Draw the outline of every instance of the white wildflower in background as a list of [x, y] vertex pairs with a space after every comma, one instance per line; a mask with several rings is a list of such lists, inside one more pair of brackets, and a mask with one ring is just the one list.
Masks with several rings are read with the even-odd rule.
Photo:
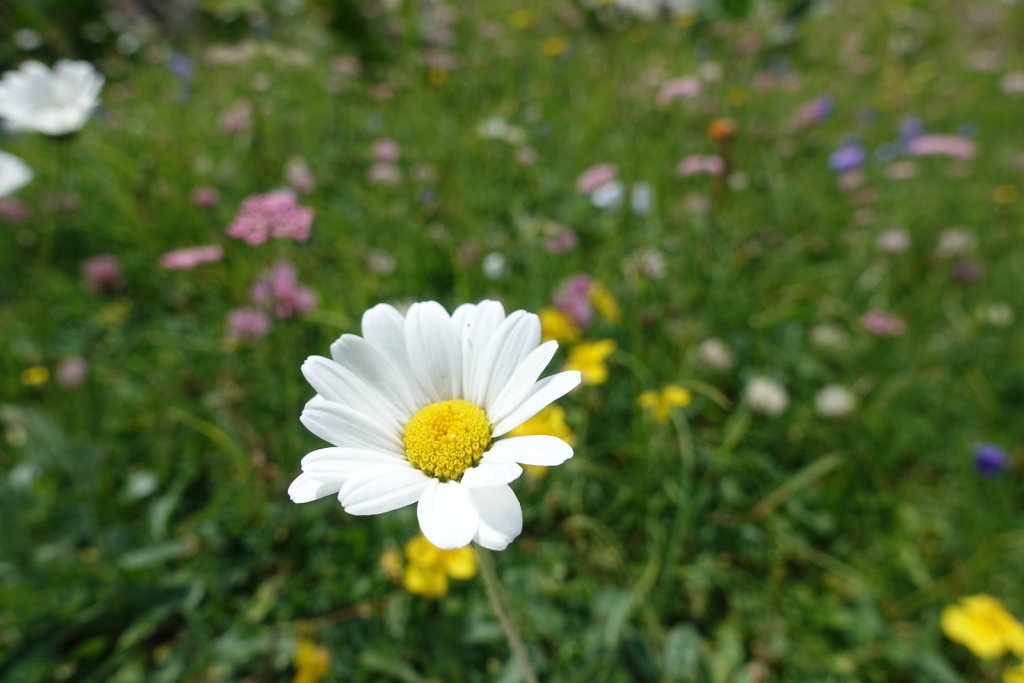
[[975, 238], [970, 232], [963, 228], [951, 228], [941, 232], [935, 251], [941, 257], [951, 257], [960, 255], [971, 252], [975, 246]]
[[730, 369], [734, 366], [735, 360], [734, 356], [730, 348], [721, 340], [717, 338], [710, 338], [701, 342], [698, 347], [698, 357], [705, 364], [714, 369], [721, 371], [726, 371]]
[[11, 154], [0, 151], [0, 198], [9, 196], [29, 183], [33, 177], [33, 172], [22, 160]]
[[80, 130], [88, 120], [98, 103], [98, 98], [104, 79], [89, 63], [82, 61], [61, 60], [51, 69], [36, 61], [25, 61], [17, 71], [6, 72], [0, 82], [0, 115], [9, 129], [32, 131], [54, 136], [66, 135]]
[[848, 346], [849, 339], [847, 333], [836, 325], [828, 323], [823, 323], [815, 326], [811, 331], [811, 339], [814, 344], [819, 347], [831, 351], [840, 351], [844, 349]]
[[331, 346], [333, 360], [313, 355], [302, 365], [303, 374], [318, 393], [306, 406], [300, 418], [309, 430], [333, 445], [304, 456], [301, 473], [288, 490], [293, 502], [304, 503], [336, 493], [346, 511], [355, 515], [380, 514], [416, 503], [420, 527], [427, 539], [440, 548], [453, 549], [474, 541], [489, 549], [502, 550], [522, 531], [522, 510], [509, 484], [522, 473], [521, 464], [548, 466], [560, 464], [572, 456], [572, 447], [554, 436], [506, 437], [509, 432], [581, 383], [579, 371], [562, 372], [538, 381], [557, 348], [557, 342], [540, 343], [540, 321], [536, 315], [518, 310], [506, 316], [502, 304], [492, 301], [462, 305], [450, 316], [440, 304], [430, 301], [413, 304], [405, 316], [385, 303], [368, 310], [362, 318], [362, 335], [344, 334]]
[[902, 253], [907, 251], [911, 245], [911, 237], [909, 232], [902, 228], [893, 228], [884, 231], [877, 236], [875, 244], [881, 250], [890, 253]]
[[623, 201], [625, 194], [625, 187], [619, 180], [610, 180], [593, 191], [590, 195], [591, 202], [595, 207], [603, 209], [609, 209], [618, 207]]
[[499, 279], [504, 276], [506, 261], [505, 256], [500, 252], [495, 251], [487, 254], [484, 258], [482, 264], [482, 269], [486, 277], [493, 280]]
[[744, 399], [752, 411], [772, 417], [776, 417], [785, 411], [789, 401], [787, 393], [784, 387], [776, 381], [765, 377], [755, 377], [748, 382], [744, 391]]
[[820, 390], [815, 397], [815, 409], [821, 416], [831, 419], [841, 419], [847, 417], [853, 413], [857, 403], [855, 395], [848, 389], [840, 385], [828, 385]]

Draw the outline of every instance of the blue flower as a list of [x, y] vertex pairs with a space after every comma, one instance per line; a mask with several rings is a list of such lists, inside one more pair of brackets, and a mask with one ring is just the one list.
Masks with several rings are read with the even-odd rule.
[[994, 444], [977, 444], [973, 451], [976, 469], [982, 476], [993, 476], [997, 474], [1008, 467], [1010, 459], [1006, 451]]
[[829, 158], [829, 166], [833, 171], [842, 172], [854, 170], [863, 165], [867, 158], [867, 151], [861, 142], [853, 142], [842, 146], [834, 151]]

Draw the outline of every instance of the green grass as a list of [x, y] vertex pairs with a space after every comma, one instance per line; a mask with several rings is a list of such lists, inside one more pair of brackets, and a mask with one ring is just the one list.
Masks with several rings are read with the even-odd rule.
[[[341, 93], [328, 92], [330, 58], [353, 49], [321, 33], [315, 15], [272, 24], [272, 43], [308, 54], [309, 66], [285, 65], [265, 56], [237, 66], [200, 64], [186, 100], [152, 44], [135, 59], [108, 58], [102, 110], [77, 139], [64, 143], [27, 135], [0, 140], [36, 170], [36, 180], [16, 196], [35, 212], [30, 222], [0, 226], [0, 680], [288, 681], [296, 633], [311, 635], [331, 652], [331, 680], [514, 680], [514, 667], [480, 581], [458, 582], [436, 602], [407, 595], [377, 563], [418, 530], [412, 509], [368, 519], [349, 516], [331, 498], [297, 507], [285, 495], [303, 454], [321, 446], [296, 419], [312, 392], [298, 372], [301, 361], [357, 327], [361, 312], [377, 302], [437, 299], [447, 306], [497, 296], [511, 309], [540, 310], [568, 274], [588, 272], [614, 291], [625, 311], [621, 324], [599, 323], [587, 336], [617, 340], [610, 380], [561, 400], [577, 437], [576, 457], [541, 479], [516, 482], [525, 517], [524, 534], [494, 560], [543, 681], [998, 681], [1001, 671], [941, 636], [938, 611], [963, 595], [987, 591], [1024, 618], [1021, 470], [1022, 326], [985, 323], [989, 305], [1017, 302], [1024, 280], [1021, 203], [994, 203], [995, 187], [1019, 183], [1021, 101], [999, 91], [1001, 75], [1024, 68], [1015, 48], [1024, 17], [1016, 4], [874, 2], [821, 6], [797, 26], [794, 42], [774, 45], [772, 14], [684, 29], [660, 22], [614, 31], [567, 25], [559, 7], [534, 4], [535, 24], [520, 31], [509, 26], [510, 2], [461, 7], [453, 51], [462, 66], [432, 86], [418, 50], [414, 16], [375, 75], [394, 86], [393, 99], [374, 101], [371, 78], [348, 78]], [[975, 122], [979, 157], [963, 166], [946, 159], [920, 160], [918, 177], [894, 182], [872, 158], [863, 193], [838, 190], [826, 158], [851, 133], [873, 147], [896, 138], [905, 115], [918, 115], [934, 133]], [[283, 165], [295, 154], [307, 159], [319, 185], [301, 202], [316, 209], [312, 241], [249, 247], [222, 234], [243, 198], [283, 185]], [[304, 318], [282, 322], [260, 343], [233, 348], [223, 342], [227, 311], [246, 304], [252, 280], [278, 257], [292, 260], [321, 303]], [[721, 115], [738, 120], [731, 160], [746, 184], [723, 194], [709, 213], [694, 213], [689, 196], [713, 197], [714, 180], [673, 175], [680, 157], [717, 149], [704, 130]], [[596, 209], [573, 188], [580, 171], [604, 160], [618, 163], [622, 180], [652, 182], [657, 206], [650, 216]], [[708, 384], [729, 400], [722, 406], [702, 394], [669, 425], [657, 425], [636, 407], [637, 394], [669, 382]], [[957, 284], [931, 253], [940, 231], [959, 224], [975, 234], [984, 276], [974, 285]], [[724, 72], [695, 102], [660, 109], [648, 77], [694, 74], [705, 52]], [[740, 400], [745, 381], [761, 373], [784, 381], [792, 403], [776, 420], [753, 414]], [[21, 371], [70, 355], [88, 358], [90, 375], [82, 387], [23, 386]], [[394, 188], [366, 183], [370, 144], [380, 136], [400, 142], [405, 180]], [[81, 286], [80, 262], [102, 251], [118, 254], [126, 283], [114, 294], [91, 294]], [[215, 242], [226, 245], [225, 261], [183, 273], [160, 270], [158, 256], [172, 248]], [[497, 115], [523, 128], [539, 160], [523, 166], [508, 143], [478, 137], [479, 122]], [[813, 395], [831, 382], [856, 388], [859, 411], [839, 423], [814, 414]], [[975, 475], [969, 449], [986, 440], [1018, 452], [1015, 468], [992, 480]], [[535, 218], [557, 220], [577, 230], [581, 247], [566, 255], [549, 255], [528, 227]], [[663, 250], [668, 273], [654, 282], [624, 275], [623, 259], [641, 247]], [[906, 336], [876, 340], [857, 321], [872, 307], [890, 310], [908, 321]], [[834, 116], [808, 130], [793, 130], [789, 118], [802, 103], [825, 92], [837, 101]], [[720, 374], [699, 363], [695, 346], [709, 335], [727, 340], [739, 362]], [[241, 97], [254, 102], [253, 127], [237, 136], [219, 131], [216, 118]], [[757, 90], [753, 78], [784, 58], [801, 77], [794, 89]], [[895, 225], [913, 235], [908, 253], [886, 255], [873, 246], [876, 234]], [[824, 321], [846, 330], [850, 344], [840, 352], [814, 346], [809, 332]], [[390, 252], [398, 268], [389, 276], [367, 274], [367, 249]], [[190, 205], [187, 194], [199, 184], [217, 187], [222, 201], [210, 211]], [[48, 211], [46, 196], [62, 186], [81, 199], [74, 213]], [[488, 280], [477, 255], [503, 252], [506, 276]], [[545, 57], [540, 46], [551, 35], [570, 41], [564, 57]], [[987, 49], [997, 54], [995, 71], [976, 71], [968, 58]], [[186, 50], [196, 58], [214, 38], [200, 32]], [[412, 170], [431, 164], [437, 180], [417, 183]], [[500, 39], [479, 36], [485, 21], [500, 24]], [[753, 33], [762, 48], [744, 53], [741, 37]]]

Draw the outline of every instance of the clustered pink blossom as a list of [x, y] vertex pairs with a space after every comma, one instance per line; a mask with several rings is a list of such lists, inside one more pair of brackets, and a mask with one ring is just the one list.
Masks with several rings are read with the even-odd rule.
[[576, 182], [576, 187], [579, 192], [583, 194], [590, 194], [615, 179], [618, 172], [616, 165], [609, 163], [603, 163], [591, 167], [585, 170], [578, 178]]
[[266, 313], [258, 309], [252, 308], [240, 308], [231, 311], [228, 316], [227, 327], [227, 338], [237, 341], [245, 341], [261, 339], [269, 333], [272, 326], [272, 321]]
[[691, 76], [684, 76], [664, 82], [658, 92], [657, 101], [660, 106], [666, 106], [676, 99], [690, 99], [695, 98], [700, 94], [701, 88], [701, 83], [698, 78]]
[[312, 309], [316, 304], [317, 298], [314, 291], [298, 282], [296, 268], [288, 262], [278, 261], [274, 266], [263, 274], [252, 287], [251, 298], [253, 302], [269, 306], [273, 316], [280, 319], [293, 317]]
[[874, 309], [867, 312], [861, 316], [860, 321], [862, 327], [872, 334], [881, 337], [890, 337], [903, 335], [907, 329], [906, 323], [900, 318], [883, 310]]
[[55, 368], [55, 377], [58, 384], [65, 387], [75, 387], [80, 385], [85, 381], [88, 371], [88, 362], [83, 358], [79, 356], [71, 356], [62, 359]]
[[977, 146], [972, 140], [952, 135], [919, 135], [907, 143], [907, 152], [914, 156], [946, 156], [957, 159], [964, 160], [972, 159], [977, 154]]
[[208, 186], [201, 186], [193, 189], [189, 196], [190, 201], [196, 206], [204, 208], [209, 208], [215, 206], [219, 201], [219, 194], [216, 189]]
[[688, 177], [699, 174], [704, 173], [711, 175], [718, 175], [724, 172], [725, 168], [725, 163], [721, 156], [715, 155], [691, 155], [682, 159], [676, 167], [676, 174], [681, 177]]
[[294, 194], [288, 191], [280, 190], [260, 195], [253, 195], [245, 199], [238, 214], [226, 231], [229, 236], [241, 239], [254, 246], [266, 242], [269, 238], [282, 239], [289, 238], [299, 242], [309, 238], [314, 213], [312, 208], [300, 206], [296, 201]]
[[385, 163], [395, 163], [400, 159], [401, 153], [400, 146], [393, 140], [385, 138], [374, 141], [372, 146], [371, 155], [375, 161]]
[[214, 244], [183, 248], [164, 253], [160, 258], [160, 266], [168, 270], [190, 270], [201, 264], [206, 263], [219, 262], [223, 257], [223, 248], [219, 245]]
[[114, 254], [104, 253], [88, 259], [82, 265], [82, 270], [87, 290], [94, 292], [110, 292], [119, 288], [122, 283], [122, 274], [120, 262]]
[[586, 275], [577, 275], [568, 279], [564, 285], [554, 294], [553, 299], [554, 304], [573, 320], [578, 327], [585, 328], [591, 323], [594, 315], [594, 310], [590, 301], [589, 294], [594, 279]]

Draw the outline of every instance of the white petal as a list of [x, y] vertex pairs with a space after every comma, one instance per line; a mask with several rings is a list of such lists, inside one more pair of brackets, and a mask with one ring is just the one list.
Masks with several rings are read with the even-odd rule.
[[324, 398], [361, 413], [372, 419], [384, 420], [394, 430], [401, 430], [411, 414], [406, 409], [395, 404], [392, 399], [381, 394], [376, 388], [381, 383], [372, 383], [357, 375], [350, 367], [320, 356], [311, 356], [302, 364], [301, 371], [311, 386]]
[[302, 424], [314, 434], [335, 446], [358, 447], [403, 454], [404, 450], [400, 434], [363, 414], [317, 396], [307, 403], [300, 417]]
[[455, 549], [465, 546], [473, 539], [478, 530], [479, 516], [476, 508], [470, 499], [469, 489], [454, 481], [450, 481], [426, 486], [417, 506], [417, 517], [424, 536], [436, 546], [443, 549]]
[[522, 509], [512, 489], [506, 485], [489, 489], [471, 489], [470, 495], [480, 517], [479, 527], [474, 540], [480, 545], [491, 550], [502, 551], [522, 532]]
[[462, 398], [462, 361], [460, 345], [450, 316], [438, 302], [429, 301], [415, 304], [411, 307], [406, 318], [405, 332], [408, 353], [413, 375], [432, 402]]
[[533, 387], [538, 378], [550, 361], [558, 347], [558, 343], [552, 340], [533, 350], [518, 366], [505, 386], [497, 395], [493, 403], [486, 405], [485, 409], [491, 422], [499, 422], [520, 404]]
[[545, 466], [557, 466], [573, 456], [573, 449], [563, 440], [553, 436], [543, 435], [531, 435], [529, 436], [513, 437], [496, 441], [485, 455], [481, 463], [487, 462], [498, 463], [518, 463]]
[[420, 407], [425, 400], [416, 389], [415, 383], [407, 372], [408, 364], [396, 365], [370, 342], [356, 335], [347, 334], [341, 336], [331, 347], [332, 355], [337, 363], [347, 368], [386, 398], [400, 410], [402, 426]]
[[[457, 308], [452, 317], [454, 325], [460, 340], [463, 357], [463, 395], [466, 400], [477, 405], [482, 405], [485, 391], [477, 390], [477, 373], [489, 342], [493, 337], [495, 331], [505, 319], [504, 306], [498, 301], [484, 300], [478, 304], [466, 304]], [[480, 386], [485, 388], [484, 382], [480, 382]]]
[[518, 478], [522, 472], [522, 468], [514, 462], [502, 462], [484, 459], [477, 466], [466, 470], [460, 481], [463, 486], [471, 488], [490, 488], [506, 484]]
[[339, 491], [339, 499], [347, 513], [355, 515], [366, 515], [379, 514], [404, 507], [420, 500], [424, 490], [432, 480], [419, 470], [409, 466], [382, 466], [354, 476], [346, 481]]
[[494, 426], [492, 436], [496, 437], [508, 432], [524, 422], [548, 405], [578, 386], [582, 380], [579, 371], [565, 371], [538, 381], [529, 395], [525, 398], [521, 404]]
[[491, 405], [505, 386], [520, 363], [540, 344], [540, 326], [539, 319], [536, 315], [522, 311], [515, 311], [495, 330], [477, 370], [477, 392], [483, 396], [483, 406]]
[[387, 464], [400, 465], [408, 465], [407, 461], [397, 454], [360, 448], [346, 448], [333, 447], [316, 450], [306, 455], [301, 461], [302, 471], [323, 479], [329, 476], [346, 478], [355, 474]]
[[313, 478], [310, 474], [302, 473], [292, 482], [288, 489], [288, 495], [294, 503], [306, 503], [337, 493], [341, 484], [339, 479], [325, 481]]

